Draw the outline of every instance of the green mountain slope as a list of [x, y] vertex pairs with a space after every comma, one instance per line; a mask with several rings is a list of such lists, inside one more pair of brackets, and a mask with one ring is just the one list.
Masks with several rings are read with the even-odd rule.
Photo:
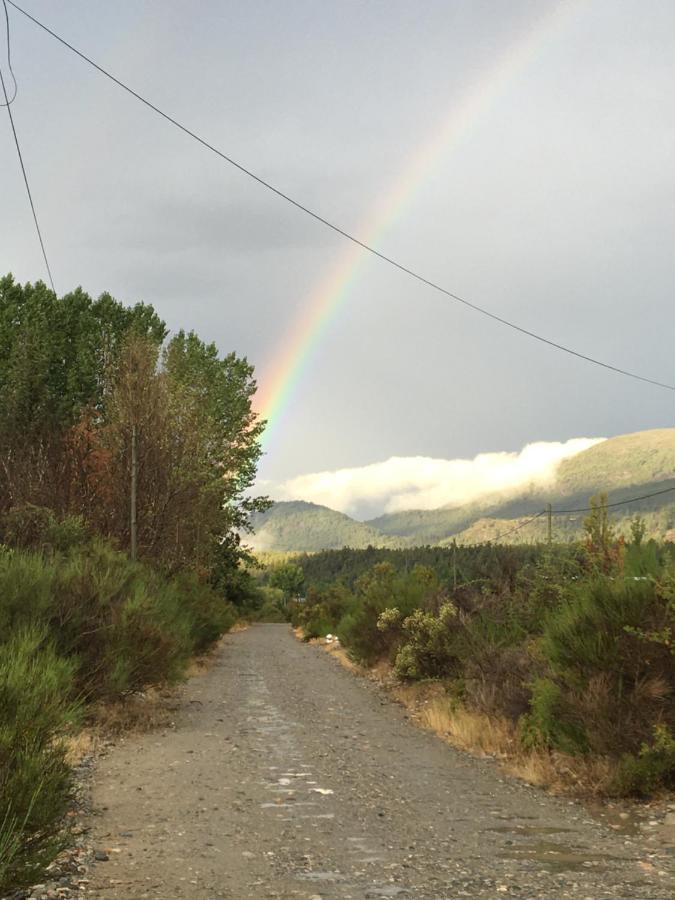
[[398, 546], [397, 540], [389, 539], [368, 525], [354, 520], [346, 515], [323, 506], [302, 501], [278, 502], [267, 512], [256, 516], [253, 521], [255, 532], [251, 542], [256, 550], [311, 551], [325, 549], [339, 549], [346, 546], [357, 549], [369, 546]]
[[559, 494], [593, 493], [602, 490], [612, 491], [626, 486], [643, 485], [668, 479], [675, 478], [675, 428], [638, 432], [614, 437], [562, 462], [557, 472], [556, 489]]
[[[499, 539], [499, 535], [519, 525], [551, 503], [555, 511], [586, 507], [591, 495], [606, 490], [610, 502], [617, 502], [675, 486], [675, 432], [674, 428], [645, 431], [611, 438], [561, 463], [553, 486], [544, 491], [530, 489], [517, 496], [485, 498], [479, 502], [451, 509], [411, 510], [387, 515], [362, 523], [327, 508], [304, 502], [279, 503], [258, 519], [255, 543], [260, 549], [305, 550], [374, 546], [387, 547], [450, 543], [454, 540], [470, 543]], [[612, 517], [620, 531], [628, 533], [630, 519], [638, 513], [646, 519], [648, 537], [675, 539], [675, 492], [612, 510]], [[553, 517], [553, 533], [556, 540], [570, 540], [582, 534], [584, 513]], [[512, 542], [543, 540], [547, 533], [547, 518], [543, 516], [504, 538]]]

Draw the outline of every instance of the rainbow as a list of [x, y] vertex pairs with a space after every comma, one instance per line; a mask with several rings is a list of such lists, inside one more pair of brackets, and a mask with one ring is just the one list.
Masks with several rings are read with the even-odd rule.
[[[371, 210], [357, 236], [365, 243], [377, 247], [386, 231], [400, 219], [442, 159], [468, 135], [473, 124], [492, 106], [517, 75], [541, 53], [548, 40], [559, 33], [583, 0], [562, 0], [557, 2], [522, 36], [515, 40], [458, 103], [454, 104], [441, 126], [417, 151], [389, 192]], [[357, 244], [347, 244], [337, 263], [311, 294], [309, 300], [280, 343], [280, 349], [262, 375], [256, 401], [257, 412], [267, 423], [263, 438], [263, 448], [268, 449], [271, 438], [290, 405], [298, 384], [303, 379], [311, 359], [372, 255]]]

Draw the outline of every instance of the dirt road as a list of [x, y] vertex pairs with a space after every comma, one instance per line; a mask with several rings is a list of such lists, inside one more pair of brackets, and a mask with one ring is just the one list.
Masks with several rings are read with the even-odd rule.
[[492, 762], [469, 758], [407, 722], [405, 712], [366, 680], [353, 676], [319, 648], [300, 644], [285, 626], [266, 625], [228, 636], [212, 670], [187, 684], [174, 729], [130, 739], [101, 761], [95, 781], [94, 803], [101, 813], [92, 821], [97, 846], [111, 857], [95, 866], [90, 887], [94, 895], [109, 898], [407, 898], [583, 898], [671, 898], [675, 895], [674, 856], [597, 824], [581, 806], [557, 799], [505, 777]]

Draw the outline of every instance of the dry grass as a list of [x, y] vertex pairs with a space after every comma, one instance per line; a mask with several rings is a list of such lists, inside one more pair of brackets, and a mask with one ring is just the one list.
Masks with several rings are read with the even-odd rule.
[[292, 628], [295, 637], [299, 640], [314, 645], [319, 646], [335, 658], [342, 666], [355, 674], [364, 675], [369, 675], [370, 671], [354, 662], [349, 656], [347, 652], [339, 642], [328, 643], [322, 638], [313, 638], [306, 642], [304, 630], [299, 626]]
[[349, 656], [346, 650], [339, 644], [332, 643], [328, 644], [321, 642], [324, 649], [332, 656], [339, 661], [342, 666], [356, 674], [367, 674], [366, 670], [353, 661]]
[[[607, 796], [609, 786], [616, 772], [617, 763], [604, 757], [586, 758], [526, 749], [521, 746], [515, 726], [506, 719], [492, 718], [482, 713], [469, 710], [451, 699], [440, 682], [401, 683], [393, 674], [392, 667], [384, 661], [369, 669], [355, 663], [340, 644], [326, 644], [323, 639], [311, 640], [333, 656], [346, 668], [356, 674], [373, 679], [410, 713], [411, 719], [421, 727], [433, 732], [453, 746], [477, 756], [495, 759], [509, 774], [526, 782], [549, 790], [553, 793], [587, 798]], [[298, 639], [303, 639], [302, 628], [293, 630]]]
[[87, 728], [74, 735], [69, 737], [65, 740], [66, 752], [66, 760], [69, 766], [75, 766], [79, 764], [84, 757], [96, 754], [99, 743], [99, 734], [93, 729]]
[[448, 698], [441, 683], [397, 684], [392, 691], [394, 697], [406, 707], [421, 726], [432, 731], [454, 746], [475, 755], [497, 759], [509, 774], [531, 784], [546, 788], [555, 793], [579, 796], [605, 796], [616, 771], [617, 763], [603, 757], [590, 758], [569, 756], [565, 754], [525, 749], [520, 743], [516, 727], [509, 720], [491, 717], [483, 713], [470, 710]]
[[108, 737], [116, 737], [124, 733], [136, 732], [141, 733], [170, 725], [179, 703], [177, 689], [160, 689], [151, 687], [142, 693], [128, 695], [118, 701], [96, 704], [92, 710], [92, 729], [102, 735]]

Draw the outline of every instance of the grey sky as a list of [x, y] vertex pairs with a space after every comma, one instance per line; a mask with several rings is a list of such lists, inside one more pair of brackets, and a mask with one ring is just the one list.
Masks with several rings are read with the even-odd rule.
[[[675, 5], [670, 1], [581, 0], [563, 27], [552, 34], [443, 158], [402, 216], [383, 237], [380, 249], [483, 306], [579, 350], [664, 381], [675, 382], [672, 346], [675, 226]], [[484, 76], [494, 58], [523, 36], [552, 4], [545, 2], [213, 2], [70, 0], [66, 3], [25, 0], [26, 8], [159, 105], [264, 177], [358, 235], [373, 204], [396, 182], [418, 148]], [[13, 62], [20, 90], [13, 108], [59, 293], [81, 284], [94, 295], [108, 289], [122, 301], [151, 301], [173, 328], [183, 325], [252, 359], [261, 376], [316, 286], [344, 250], [342, 241], [222, 163], [148, 112], [11, 9]], [[366, 264], [327, 336], [317, 348], [270, 445], [261, 473], [271, 479], [411, 455], [451, 458], [489, 450], [516, 450], [529, 441], [605, 435], [672, 424], [673, 393], [629, 381], [538, 345], [451, 303], [374, 260]], [[0, 110], [0, 269], [32, 281], [44, 275], [4, 110]]]

